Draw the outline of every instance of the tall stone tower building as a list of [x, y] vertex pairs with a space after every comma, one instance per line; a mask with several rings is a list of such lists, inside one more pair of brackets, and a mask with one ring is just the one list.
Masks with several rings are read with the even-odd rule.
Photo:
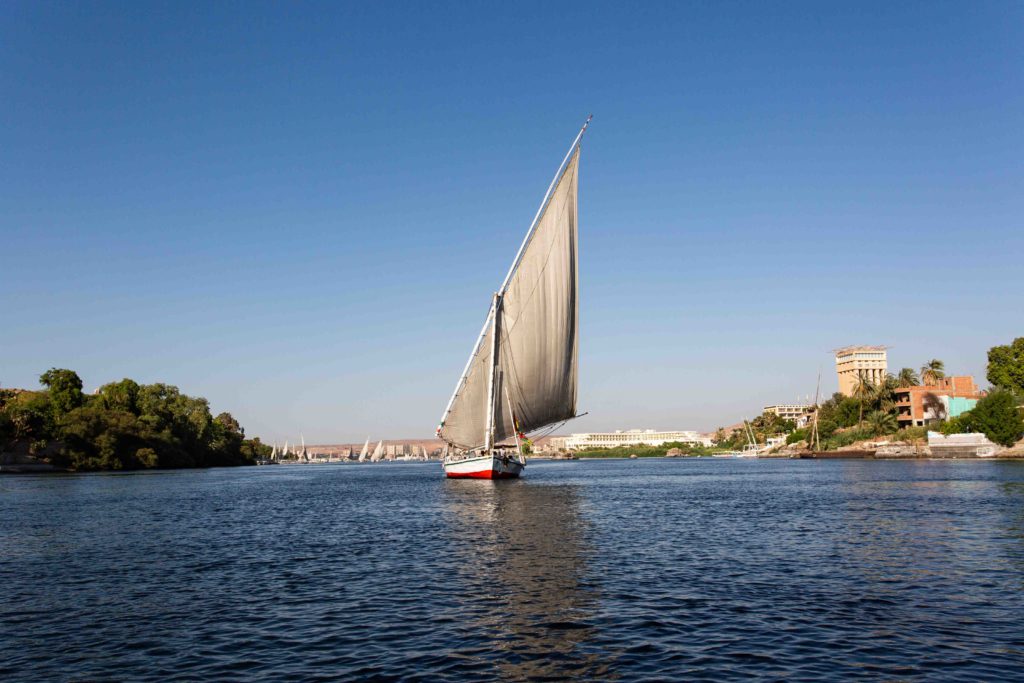
[[874, 384], [878, 384], [885, 380], [887, 369], [887, 346], [850, 346], [834, 350], [839, 387], [840, 392], [847, 396], [852, 396], [855, 388], [861, 376]]

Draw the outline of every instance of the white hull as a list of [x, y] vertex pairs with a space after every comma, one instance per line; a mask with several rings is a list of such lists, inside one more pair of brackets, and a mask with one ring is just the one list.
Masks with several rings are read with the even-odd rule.
[[525, 465], [513, 456], [485, 455], [456, 460], [447, 460], [442, 464], [447, 478], [471, 478], [488, 479], [517, 478]]

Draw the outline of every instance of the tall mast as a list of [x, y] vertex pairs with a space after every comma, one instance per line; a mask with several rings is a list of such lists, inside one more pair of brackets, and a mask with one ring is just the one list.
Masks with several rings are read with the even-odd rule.
[[493, 448], [493, 443], [495, 408], [495, 396], [494, 385], [497, 363], [498, 339], [497, 322], [501, 300], [501, 294], [495, 293], [493, 297], [491, 311], [491, 334], [492, 338], [490, 370], [488, 382], [487, 421], [485, 435], [485, 452], [490, 452]]
[[[591, 113], [584, 123], [558, 168], [540, 205], [497, 295], [503, 295], [507, 286], [519, 263], [525, 250], [533, 236], [539, 220], [551, 197], [553, 191], [570, 158], [580, 142], [584, 133], [593, 117]], [[446, 419], [456, 398], [464, 383], [474, 359], [479, 351], [489, 326], [493, 322], [488, 314], [454, 390], [446, 406], [441, 419], [442, 426]], [[488, 414], [492, 414], [492, 408], [488, 408]], [[489, 400], [493, 406], [493, 396]], [[440, 434], [440, 425], [436, 431]]]

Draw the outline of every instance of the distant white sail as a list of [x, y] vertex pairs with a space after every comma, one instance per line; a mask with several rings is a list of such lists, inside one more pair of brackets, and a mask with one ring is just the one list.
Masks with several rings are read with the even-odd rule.
[[380, 460], [382, 456], [383, 450], [383, 442], [381, 439], [376, 446], [370, 459], [372, 463]]
[[363, 447], [359, 455], [358, 460], [359, 462], [363, 462], [366, 458], [368, 453], [369, 445], [369, 436], [365, 442]]

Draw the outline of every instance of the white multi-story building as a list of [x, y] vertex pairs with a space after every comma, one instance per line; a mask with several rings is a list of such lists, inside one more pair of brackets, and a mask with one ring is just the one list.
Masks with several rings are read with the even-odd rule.
[[791, 420], [797, 423], [797, 427], [802, 427], [806, 422], [810, 406], [806, 404], [776, 404], [778, 405], [765, 406], [762, 412], [774, 414], [783, 419]]
[[607, 448], [636, 445], [659, 446], [666, 443], [679, 442], [708, 447], [714, 444], [711, 439], [702, 435], [695, 431], [666, 431], [633, 429], [626, 431], [618, 431], [610, 433], [574, 433], [564, 439], [564, 447], [571, 450], [578, 450], [590, 448]]

